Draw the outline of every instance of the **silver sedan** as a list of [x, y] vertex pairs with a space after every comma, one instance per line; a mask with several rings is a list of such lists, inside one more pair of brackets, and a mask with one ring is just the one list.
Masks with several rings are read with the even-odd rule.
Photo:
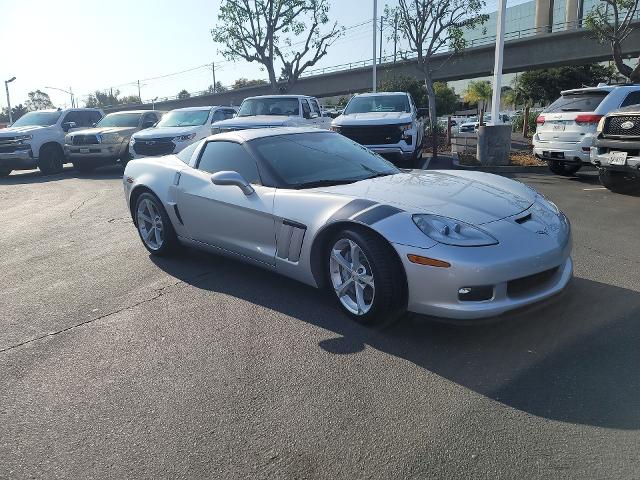
[[143, 245], [154, 255], [172, 254], [182, 244], [237, 258], [331, 292], [342, 310], [359, 322], [372, 323], [394, 319], [408, 311], [449, 319], [470, 320], [496, 315], [546, 299], [562, 290], [572, 277], [570, 223], [551, 201], [522, 183], [486, 173], [459, 171], [402, 171], [369, 150], [336, 133], [313, 129], [281, 129], [247, 130], [214, 135], [174, 155], [132, 161], [126, 167], [123, 179], [126, 199]]

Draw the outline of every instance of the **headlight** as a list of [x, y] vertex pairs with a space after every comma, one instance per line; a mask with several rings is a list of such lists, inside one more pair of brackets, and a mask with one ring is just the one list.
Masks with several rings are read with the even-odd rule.
[[98, 139], [98, 142], [102, 144], [108, 144], [117, 143], [118, 138], [118, 134], [100, 134], [96, 135]]
[[338, 132], [338, 134], [341, 130], [341, 127], [339, 126], [337, 126], [331, 125], [330, 128], [331, 131]]
[[492, 236], [480, 229], [464, 222], [446, 217], [436, 215], [424, 214], [417, 214], [412, 217], [414, 222], [419, 229], [428, 236], [437, 242], [449, 245], [470, 247], [473, 246], [485, 246], [498, 244], [498, 241]]
[[538, 195], [537, 202], [543, 205], [549, 209], [554, 213], [556, 214], [560, 213], [560, 211], [556, 204], [552, 201], [550, 200], [540, 193], [538, 193]]
[[30, 140], [33, 138], [32, 135], [21, 135], [15, 137], [15, 141], [22, 142]]
[[600, 133], [603, 131], [606, 118], [607, 117], [602, 117], [598, 123], [596, 131], [598, 132], [596, 133]]
[[173, 141], [176, 142], [182, 142], [191, 140], [195, 138], [196, 134], [197, 133], [191, 133], [193, 134], [183, 135], [177, 136], [173, 138]]
[[211, 130], [211, 134], [213, 135], [217, 134], [222, 133], [222, 129], [218, 127], [212, 127]]
[[411, 130], [413, 126], [411, 123], [407, 123], [409, 124], [402, 124], [398, 126], [398, 127], [402, 133], [403, 133], [408, 130]]
[[132, 146], [135, 144], [136, 140], [136, 138], [135, 137], [131, 137], [129, 144]]
[[73, 142], [73, 135], [66, 135], [64, 141], [65, 144], [71, 145]]

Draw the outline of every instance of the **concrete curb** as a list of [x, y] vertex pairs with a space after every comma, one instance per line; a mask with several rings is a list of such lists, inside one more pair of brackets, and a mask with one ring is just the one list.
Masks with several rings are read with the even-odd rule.
[[473, 166], [461, 165], [459, 162], [459, 158], [455, 157], [452, 164], [458, 169], [465, 170], [481, 171], [489, 173], [540, 173], [548, 171], [548, 167], [546, 165], [538, 166], [519, 166], [515, 165], [497, 166]]

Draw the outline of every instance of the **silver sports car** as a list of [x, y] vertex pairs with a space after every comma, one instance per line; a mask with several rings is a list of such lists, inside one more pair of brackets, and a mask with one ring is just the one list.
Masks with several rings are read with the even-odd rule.
[[523, 183], [490, 174], [464, 171], [405, 171], [337, 133], [314, 129], [273, 128], [240, 131], [214, 135], [176, 154], [132, 161], [126, 167], [123, 179], [126, 199], [142, 242], [152, 254], [163, 255], [173, 251], [181, 244], [228, 255], [272, 270], [315, 287], [328, 287], [344, 311], [359, 322], [372, 323], [397, 317], [406, 311], [465, 321], [495, 315], [545, 299], [561, 291], [572, 277], [570, 223], [557, 206]]

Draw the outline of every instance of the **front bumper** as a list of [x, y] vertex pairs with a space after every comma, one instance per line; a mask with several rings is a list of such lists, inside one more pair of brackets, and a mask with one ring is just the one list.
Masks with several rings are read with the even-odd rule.
[[[600, 168], [618, 171], [640, 173], [640, 141], [613, 140], [611, 139], [597, 139], [596, 146], [591, 148], [591, 163]], [[611, 165], [611, 154], [614, 152], [627, 152], [626, 162], [622, 165]]]
[[70, 161], [89, 163], [99, 163], [103, 162], [114, 161], [127, 153], [128, 146], [128, 142], [124, 143], [118, 144], [109, 144], [77, 145], [71, 145], [65, 144], [64, 148], [65, 154]]
[[396, 158], [403, 161], [407, 161], [411, 159], [415, 155], [415, 151], [412, 146], [404, 147], [400, 145], [392, 145], [394, 146], [386, 145], [383, 146], [379, 145], [364, 145], [369, 149], [378, 154], [382, 156]]
[[0, 168], [8, 168], [12, 170], [23, 170], [36, 168], [38, 159], [34, 158], [32, 150], [19, 150], [11, 153], [0, 153]]
[[586, 163], [591, 163], [590, 154], [590, 149], [593, 143], [593, 137], [587, 136], [580, 142], [541, 141], [536, 133], [533, 139], [533, 152], [534, 156], [542, 160], [549, 161], [557, 161], [575, 163], [579, 162]]
[[[402, 261], [407, 278], [408, 290], [408, 310], [415, 313], [456, 320], [472, 320], [495, 316], [539, 302], [561, 292], [573, 277], [573, 263], [571, 257], [571, 236], [568, 230], [561, 242], [552, 235], [541, 234], [538, 242], [530, 234], [528, 242], [524, 244], [525, 236], [515, 235], [494, 246], [480, 247], [455, 247], [439, 244], [431, 248], [424, 249], [398, 244], [393, 245]], [[473, 301], [460, 299], [460, 288], [486, 288], [490, 290], [485, 300]], [[417, 255], [447, 261], [451, 267], [445, 268], [414, 264], [407, 259], [409, 254]], [[501, 221], [499, 228], [506, 232], [517, 230], [518, 226], [511, 226]]]

